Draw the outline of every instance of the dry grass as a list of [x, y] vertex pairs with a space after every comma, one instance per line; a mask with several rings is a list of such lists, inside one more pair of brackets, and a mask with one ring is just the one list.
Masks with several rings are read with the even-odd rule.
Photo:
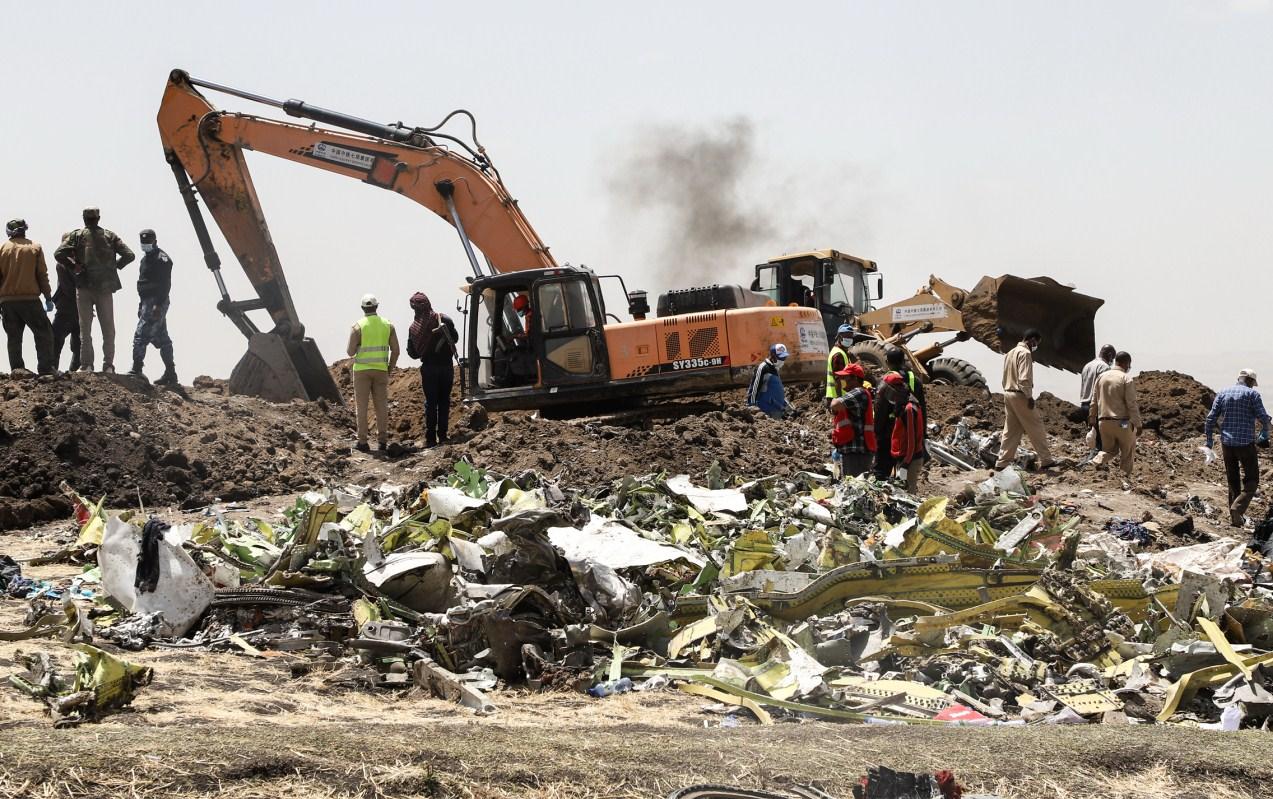
[[[1273, 749], [1264, 733], [1216, 734], [1184, 729], [1087, 727], [995, 730], [855, 727], [811, 723], [729, 729], [689, 727], [684, 719], [699, 719], [698, 701], [667, 695], [650, 707], [669, 715], [668, 701], [681, 709], [677, 724], [589, 724], [543, 714], [538, 725], [458, 718], [449, 724], [318, 724], [307, 727], [261, 722], [249, 725], [196, 723], [148, 726], [145, 719], [120, 715], [115, 722], [60, 732], [34, 723], [0, 730], [0, 797], [87, 797], [91, 796], [360, 797], [657, 797], [694, 782], [730, 782], [753, 787], [812, 783], [838, 796], [848, 796], [855, 777], [874, 763], [918, 771], [952, 767], [968, 787], [1009, 797], [1073, 799], [1212, 796], [1227, 799], [1260, 795], [1273, 777]], [[581, 704], [604, 707], [608, 703], [578, 699]]]

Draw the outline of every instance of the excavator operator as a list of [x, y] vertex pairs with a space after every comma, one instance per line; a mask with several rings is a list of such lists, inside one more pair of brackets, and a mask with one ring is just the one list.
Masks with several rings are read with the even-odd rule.
[[528, 294], [523, 291], [514, 291], [505, 295], [502, 304], [503, 311], [498, 318], [500, 327], [495, 336], [496, 346], [491, 366], [496, 386], [504, 388], [532, 384], [538, 375], [530, 340], [530, 332], [533, 314]]

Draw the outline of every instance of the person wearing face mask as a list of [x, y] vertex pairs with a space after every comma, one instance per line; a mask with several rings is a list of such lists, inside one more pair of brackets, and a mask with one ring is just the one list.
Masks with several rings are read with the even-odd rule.
[[1031, 329], [1026, 331], [1019, 344], [1005, 355], [1002, 386], [1004, 394], [1005, 425], [1001, 441], [1001, 451], [994, 469], [1001, 469], [1014, 462], [1022, 435], [1027, 435], [1039, 458], [1040, 468], [1045, 469], [1056, 465], [1049, 448], [1046, 433], [1038, 416], [1033, 391], [1033, 354], [1041, 342], [1042, 336], [1038, 330]]
[[768, 416], [775, 419], [783, 419], [791, 407], [786, 400], [783, 386], [779, 373], [783, 363], [788, 357], [788, 351], [784, 344], [777, 343], [770, 346], [768, 357], [761, 362], [749, 387], [747, 398], [747, 405], [757, 407]]
[[73, 271], [76, 277], [76, 290], [81, 342], [81, 371], [92, 371], [95, 357], [92, 338], [92, 324], [95, 314], [99, 321], [102, 335], [102, 373], [114, 373], [115, 336], [113, 294], [121, 288], [118, 272], [135, 259], [135, 254], [115, 233], [100, 226], [100, 210], [96, 208], [85, 208], [82, 216], [85, 227], [71, 232], [54, 253], [55, 260]]
[[139, 267], [137, 290], [139, 299], [138, 320], [133, 340], [132, 365], [129, 375], [144, 379], [143, 366], [147, 346], [152, 345], [159, 349], [165, 368], [164, 374], [156, 382], [161, 385], [174, 385], [178, 383], [173, 356], [173, 346], [166, 327], [166, 316], [169, 306], [171, 283], [172, 261], [165, 251], [158, 247], [156, 233], [149, 228], [140, 232], [140, 243], [143, 254]]

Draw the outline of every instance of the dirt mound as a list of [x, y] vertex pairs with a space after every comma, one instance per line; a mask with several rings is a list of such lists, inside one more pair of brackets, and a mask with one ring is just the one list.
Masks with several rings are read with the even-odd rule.
[[[953, 424], [962, 418], [971, 419], [973, 428], [982, 432], [1003, 428], [1003, 398], [1001, 394], [991, 394], [987, 390], [964, 386], [947, 386], [935, 385], [927, 387], [930, 421], [941, 424]], [[1037, 399], [1036, 406], [1045, 429], [1051, 435], [1066, 438], [1081, 438], [1088, 432], [1080, 407], [1044, 391]]]
[[1138, 399], [1145, 427], [1158, 433], [1164, 439], [1175, 441], [1202, 435], [1206, 417], [1215, 399], [1216, 392], [1188, 375], [1173, 371], [1150, 371], [1142, 371], [1134, 378]]
[[0, 530], [67, 515], [71, 508], [57, 487], [64, 480], [81, 493], [95, 499], [106, 494], [114, 505], [179, 505], [193, 508], [220, 498], [230, 500], [301, 490], [343, 469], [349, 445], [349, 411], [322, 403], [273, 404], [253, 398], [226, 395], [220, 381], [198, 380], [198, 386], [181, 392], [159, 389], [129, 377], [79, 373], [55, 378], [5, 379], [0, 390]]
[[[274, 404], [251, 398], [227, 396], [224, 381], [198, 378], [187, 394], [157, 389], [126, 377], [80, 374], [54, 379], [7, 380], [0, 384], [0, 530], [69, 515], [70, 507], [57, 488], [62, 479], [89, 497], [108, 495], [112, 504], [144, 504], [198, 506], [219, 499], [236, 500], [301, 490], [324, 481], [365, 478], [365, 458], [350, 458], [353, 427], [352, 381], [345, 361], [331, 367], [349, 407], [299, 402]], [[653, 471], [702, 473], [717, 461], [725, 478], [785, 475], [822, 465], [829, 454], [829, 422], [818, 385], [791, 392], [798, 413], [794, 421], [776, 422], [743, 405], [743, 390], [696, 398], [645, 418], [544, 419], [532, 412], [491, 413], [460, 403], [458, 385], [453, 395], [451, 443], [434, 450], [408, 454], [392, 467], [432, 475], [446, 473], [459, 458], [505, 474], [531, 469], [580, 486]], [[1138, 458], [1149, 482], [1183, 492], [1190, 481], [1207, 478], [1193, 452], [1153, 444], [1198, 435], [1214, 393], [1187, 376], [1147, 371], [1138, 380], [1147, 427], [1159, 434], [1143, 439]], [[980, 433], [1003, 426], [1002, 396], [961, 386], [931, 386], [927, 391], [931, 421], [943, 425], [968, 417]], [[417, 368], [397, 369], [390, 378], [391, 440], [418, 443], [423, 437], [422, 397]], [[1076, 406], [1044, 392], [1037, 401], [1043, 423], [1057, 445], [1079, 457], [1086, 428]], [[1075, 474], [1076, 486], [1089, 478]]]

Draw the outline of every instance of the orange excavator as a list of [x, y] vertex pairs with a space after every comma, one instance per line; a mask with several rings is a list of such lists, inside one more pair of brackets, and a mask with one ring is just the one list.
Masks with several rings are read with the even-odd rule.
[[[218, 307], [248, 339], [248, 350], [231, 373], [230, 390], [274, 400], [341, 398], [314, 340], [306, 337], [248, 169], [243, 151], [263, 153], [355, 179], [414, 200], [455, 227], [473, 274], [468, 280], [462, 384], [465, 397], [494, 410], [559, 407], [587, 410], [635, 405], [651, 399], [694, 395], [746, 385], [753, 369], [778, 342], [791, 353], [782, 373], [786, 383], [823, 381], [828, 341], [817, 309], [778, 305], [771, 299], [735, 286], [681, 290], [659, 300], [659, 316], [650, 319], [645, 291], [628, 291], [620, 277], [599, 275], [586, 268], [558, 264], [504, 186], [499, 173], [476, 138], [476, 126], [468, 111], [455, 111], [433, 128], [378, 123], [293, 100], [279, 101], [194, 78], [179, 69], [170, 74], [157, 118], [163, 146], [221, 297]], [[201, 197], [255, 290], [257, 298], [232, 300], [220, 275], [221, 265], [198, 202]], [[285, 114], [340, 130], [216, 110], [198, 89], [203, 88], [281, 109]], [[600, 283], [606, 279], [618, 280], [633, 319], [624, 323], [606, 309]], [[442, 127], [457, 115], [467, 117], [473, 128], [472, 142], [443, 132]], [[262, 330], [247, 314], [268, 311], [273, 326]]]

